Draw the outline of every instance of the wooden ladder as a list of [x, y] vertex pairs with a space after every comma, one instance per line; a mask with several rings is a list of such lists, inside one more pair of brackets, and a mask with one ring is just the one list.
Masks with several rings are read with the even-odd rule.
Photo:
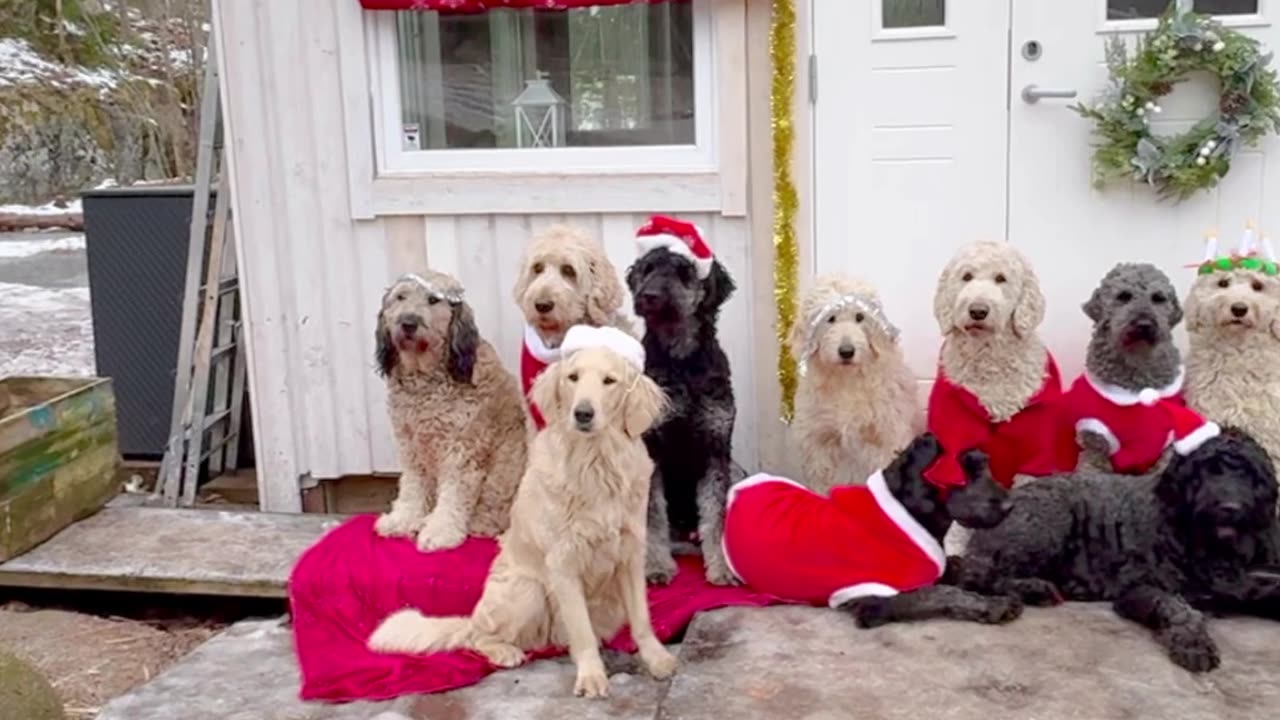
[[[240, 289], [236, 258], [228, 173], [225, 169], [218, 64], [214, 44], [209, 42], [203, 82], [197, 162], [190, 231], [182, 322], [169, 436], [156, 489], [167, 506], [194, 506], [201, 469], [207, 466], [209, 478], [238, 468], [242, 413], [246, 387], [246, 364], [241, 316]], [[216, 177], [217, 189], [212, 219], [209, 212], [209, 196]]]

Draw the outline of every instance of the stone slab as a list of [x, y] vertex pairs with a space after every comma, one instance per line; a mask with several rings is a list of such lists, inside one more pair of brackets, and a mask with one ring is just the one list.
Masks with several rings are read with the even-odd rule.
[[1224, 660], [1220, 669], [1197, 677], [1173, 665], [1145, 630], [1116, 617], [1105, 604], [1070, 604], [1057, 608], [1028, 610], [1022, 619], [1002, 627], [943, 621], [859, 630], [850, 619], [828, 610], [803, 608], [729, 609], [698, 616], [685, 638], [680, 669], [658, 715], [662, 720], [710, 720], [714, 718], [786, 718], [790, 720], [831, 720], [853, 718], [884, 720], [1056, 720], [1070, 718], [1093, 720], [1253, 720], [1274, 716], [1280, 705], [1280, 623], [1254, 619], [1218, 619], [1210, 626]]
[[523, 668], [497, 673], [475, 686], [450, 693], [402, 698], [394, 701], [341, 704], [305, 703], [297, 699], [299, 678], [292, 648], [291, 632], [282, 620], [240, 622], [200, 647], [146, 685], [104, 705], [97, 720], [353, 720], [519, 720], [535, 718], [589, 720], [652, 720], [667, 685], [641, 675], [614, 674], [609, 700], [590, 701], [572, 697], [573, 668], [565, 659], [535, 662]]
[[285, 597], [285, 584], [298, 555], [343, 519], [335, 516], [111, 506], [67, 528], [35, 549], [0, 565], [0, 586], [177, 593], [258, 597]]

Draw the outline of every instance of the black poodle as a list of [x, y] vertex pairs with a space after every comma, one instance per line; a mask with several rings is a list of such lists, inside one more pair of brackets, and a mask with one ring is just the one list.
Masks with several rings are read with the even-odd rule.
[[[953, 520], [968, 528], [981, 529], [997, 526], [1013, 509], [1007, 491], [992, 478], [986, 453], [976, 449], [963, 452], [959, 458], [966, 480], [964, 486], [943, 489], [925, 479], [925, 471], [938, 457], [943, 450], [933, 433], [924, 433], [916, 438], [882, 473], [888, 489], [922, 526], [941, 544]], [[1012, 595], [989, 597], [947, 585], [933, 585], [888, 597], [862, 597], [841, 604], [838, 608], [852, 613], [860, 627], [873, 627], [891, 622], [943, 618], [989, 623], [1011, 622], [1022, 614], [1022, 600]]]
[[951, 562], [944, 580], [978, 592], [1019, 595], [1026, 603], [1051, 604], [1061, 599], [1112, 602], [1117, 614], [1151, 628], [1174, 662], [1193, 672], [1211, 671], [1221, 662], [1201, 610], [1280, 617], [1280, 581], [1276, 515], [1277, 481], [1272, 462], [1255, 440], [1239, 429], [1226, 429], [1185, 456], [1175, 455], [1163, 473], [1138, 476], [1115, 475], [1083, 469], [1069, 475], [1044, 479], [1013, 490], [1013, 512], [996, 528], [974, 532], [964, 557]]
[[708, 581], [725, 586], [736, 582], [724, 559], [721, 544], [726, 496], [732, 478], [731, 443], [736, 411], [728, 360], [717, 339], [718, 312], [736, 287], [719, 260], [713, 263], [708, 277], [700, 280], [690, 259], [660, 247], [643, 254], [627, 272], [627, 282], [633, 296], [635, 312], [645, 321], [646, 373], [657, 382], [670, 399], [668, 414], [645, 435], [645, 442], [655, 465], [649, 510], [646, 574], [650, 582], [665, 584], [673, 578], [677, 570], [671, 551], [671, 529], [687, 535], [698, 532]]

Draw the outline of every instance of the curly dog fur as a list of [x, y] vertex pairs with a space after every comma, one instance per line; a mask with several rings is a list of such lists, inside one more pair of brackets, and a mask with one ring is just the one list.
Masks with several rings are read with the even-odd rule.
[[460, 545], [467, 535], [497, 536], [507, 528], [511, 503], [525, 465], [529, 432], [523, 400], [516, 378], [505, 370], [491, 345], [479, 337], [470, 307], [463, 301], [461, 283], [444, 273], [430, 272], [423, 277], [405, 276], [388, 289], [383, 298], [375, 332], [377, 371], [386, 378], [388, 404], [402, 470], [396, 500], [375, 526], [382, 536], [415, 536], [423, 551]]
[[1190, 346], [1187, 361], [1186, 397], [1189, 404], [1206, 417], [1243, 428], [1256, 438], [1274, 460], [1280, 459], [1280, 279], [1244, 269], [1198, 275], [1186, 299], [1185, 307]]
[[672, 402], [668, 413], [644, 438], [656, 465], [651, 489], [647, 566], [649, 581], [666, 584], [677, 572], [671, 548], [671, 530], [698, 533], [708, 581], [725, 586], [737, 582], [724, 559], [721, 543], [727, 490], [732, 480], [731, 442], [736, 411], [728, 360], [717, 338], [717, 321], [720, 309], [736, 287], [721, 262], [715, 260], [708, 278], [699, 280], [692, 262], [661, 247], [645, 253], [627, 270], [627, 282], [634, 299], [635, 311], [645, 322], [646, 373], [656, 381]]
[[981, 241], [966, 246], [954, 255], [940, 275], [934, 298], [934, 314], [944, 338], [941, 353], [941, 367], [951, 382], [973, 393], [995, 423], [1006, 421], [1021, 411], [1043, 385], [1047, 351], [1037, 332], [1045, 313], [1045, 300], [1036, 274], [1024, 256], [1011, 245], [1005, 242]]
[[[1172, 332], [1183, 316], [1176, 291], [1166, 275], [1152, 264], [1122, 263], [1111, 269], [1083, 306], [1084, 313], [1094, 324], [1086, 356], [1086, 369], [1092, 377], [1103, 383], [1136, 392], [1146, 388], [1162, 388], [1174, 383], [1182, 373], [1181, 355], [1172, 338]], [[1110, 452], [1106, 439], [1094, 432], [1082, 429], [1077, 435], [1077, 442], [1083, 450], [1081, 463], [1107, 469]]]
[[[923, 478], [924, 472], [943, 451], [936, 437], [928, 432], [917, 437], [883, 472], [888, 488], [917, 521], [941, 543], [954, 521], [970, 529], [990, 528], [1000, 523], [1012, 509], [1007, 492], [991, 475], [985, 453], [979, 450], [965, 451], [959, 458], [966, 480], [965, 485], [945, 492]], [[853, 614], [859, 627], [870, 628], [888, 623], [936, 618], [945, 618], [993, 624], [1009, 622], [1020, 616], [1023, 609], [1022, 601], [1015, 596], [988, 597], [946, 585], [934, 585], [913, 591], [885, 597], [871, 596], [854, 599], [838, 607]]]
[[921, 429], [921, 416], [917, 400], [916, 384], [896, 339], [857, 306], [837, 307], [822, 318], [817, 316], [830, 304], [850, 295], [858, 295], [880, 304], [879, 296], [869, 283], [838, 275], [818, 277], [803, 298], [800, 319], [794, 325], [788, 342], [794, 357], [808, 367], [797, 388], [794, 420], [791, 429], [801, 458], [804, 484], [823, 495], [836, 485], [862, 484], [871, 473], [887, 465]]
[[1162, 473], [1135, 476], [1100, 473], [1090, 468], [1016, 488], [1012, 491], [1013, 509], [1000, 526], [974, 532], [964, 557], [950, 564], [946, 580], [976, 592], [1019, 594], [1027, 603], [1050, 604], [1059, 596], [1072, 600], [1112, 602], [1117, 614], [1150, 628], [1176, 664], [1196, 673], [1219, 666], [1218, 652], [1201, 609], [1273, 616], [1280, 614], [1280, 574], [1257, 571], [1277, 563], [1277, 481], [1271, 460], [1253, 438], [1236, 429], [1226, 429], [1186, 456], [1175, 456]]
[[625, 295], [618, 271], [608, 258], [602, 246], [579, 229], [565, 225], [554, 225], [536, 235], [526, 252], [513, 291], [514, 301], [547, 348], [559, 348], [568, 329], [575, 325], [612, 326], [634, 335], [635, 331], [630, 320], [622, 312]]
[[427, 618], [415, 610], [403, 610], [385, 619], [369, 640], [372, 649], [390, 652], [423, 652], [459, 648], [475, 649], [496, 665], [509, 667], [524, 663], [527, 651], [567, 645], [578, 670], [574, 694], [596, 697], [607, 695], [609, 683], [598, 647], [629, 625], [643, 663], [655, 677], [664, 678], [675, 672], [676, 660], [655, 637], [649, 614], [644, 574], [647, 503], [653, 464], [640, 437], [660, 415], [665, 399], [655, 383], [612, 351], [592, 348], [581, 350], [550, 367], [536, 379], [532, 395], [548, 420], [547, 428], [533, 439], [529, 464], [512, 509], [511, 527], [500, 539], [500, 549], [477, 607], [470, 617]]

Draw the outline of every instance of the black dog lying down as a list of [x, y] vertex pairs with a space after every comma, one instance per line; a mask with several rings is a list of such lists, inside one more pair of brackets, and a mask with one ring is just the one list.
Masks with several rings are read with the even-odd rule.
[[[967, 481], [964, 486], [943, 489], [924, 479], [925, 470], [938, 459], [942, 449], [936, 437], [927, 431], [916, 439], [882, 472], [889, 490], [922, 526], [941, 544], [953, 520], [970, 529], [989, 528], [1001, 522], [1011, 510], [1008, 492], [991, 477], [986, 454], [979, 450], [968, 450], [959, 459]], [[861, 627], [871, 627], [889, 622], [939, 617], [988, 623], [1001, 623], [1013, 620], [1022, 613], [1023, 603], [1014, 595], [987, 597], [945, 585], [934, 585], [888, 597], [862, 597], [840, 604], [838, 608], [852, 613]]]
[[1037, 481], [1012, 490], [1013, 510], [999, 526], [974, 533], [963, 558], [952, 559], [943, 580], [980, 593], [1015, 596], [1030, 604], [1051, 604], [1061, 599], [1111, 602], [1117, 614], [1150, 628], [1176, 664], [1197, 673], [1218, 667], [1219, 655], [1201, 610], [1280, 618], [1280, 579], [1276, 516], [1277, 480], [1271, 459], [1251, 437], [1237, 429], [1227, 429], [1185, 456], [1176, 455], [1159, 475], [1133, 476], [1105, 474], [1090, 470]]

